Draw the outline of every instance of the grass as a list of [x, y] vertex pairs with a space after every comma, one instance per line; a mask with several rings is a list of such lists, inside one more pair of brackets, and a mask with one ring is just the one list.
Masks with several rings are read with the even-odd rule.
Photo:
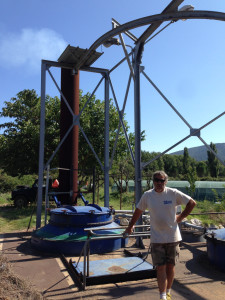
[[[208, 228], [211, 224], [216, 225], [223, 225], [225, 228], [225, 215], [223, 214], [209, 214], [207, 213], [214, 212], [225, 212], [225, 200], [224, 200], [219, 203], [215, 203], [211, 201], [206, 200], [202, 201], [198, 201], [196, 206], [193, 210], [190, 216], [188, 216], [188, 219], [195, 218], [201, 220], [202, 224]], [[197, 215], [200, 213], [205, 214], [203, 215]], [[197, 213], [196, 214], [196, 215], [193, 214]]]
[[0, 205], [3, 206], [1, 205], [6, 205], [11, 204], [11, 203], [10, 199], [11, 195], [10, 193], [6, 193], [4, 194], [0, 193]]
[[[14, 207], [13, 204], [12, 200], [10, 200], [10, 193], [5, 193], [7, 194], [0, 194], [0, 207], [1, 205], [0, 212], [0, 233], [6, 233], [16, 231], [21, 231], [30, 228], [35, 228], [36, 224], [36, 205], [30, 205], [26, 208], [19, 209]], [[44, 211], [45, 209], [43, 205], [42, 214], [42, 223], [44, 223]]]
[[[0, 233], [3, 233], [24, 230], [29, 229], [35, 229], [36, 225], [36, 205], [32, 204], [26, 208], [20, 209], [15, 208], [12, 201], [10, 199], [10, 193], [5, 194], [0, 194]], [[188, 216], [188, 219], [196, 218], [202, 221], [204, 226], [210, 226], [210, 224], [218, 225], [221, 224], [225, 227], [225, 215], [193, 215], [195, 214], [211, 212], [225, 212], [225, 200], [222, 201], [221, 204], [216, 204], [210, 201], [204, 200], [206, 201], [198, 201], [196, 206], [192, 212], [192, 215]], [[110, 206], [117, 210], [121, 209], [124, 210], [132, 210], [134, 203], [134, 193], [132, 192], [122, 193], [122, 197], [120, 197], [120, 193], [110, 193]], [[104, 192], [101, 188], [99, 195], [96, 195], [95, 203], [100, 206], [104, 206]], [[85, 199], [92, 203], [92, 194], [84, 194]], [[42, 215], [42, 225], [44, 225], [44, 215], [45, 209], [43, 204]], [[84, 205], [82, 200], [80, 198], [78, 201], [78, 205]], [[50, 203], [52, 207], [55, 207], [54, 203]]]
[[[30, 221], [31, 220], [30, 228], [35, 228], [36, 218], [34, 210], [32, 206], [28, 207], [29, 208], [18, 209], [13, 206], [2, 206], [0, 210], [0, 233], [12, 232], [16, 230], [17, 231], [23, 230], [28, 228]], [[31, 219], [31, 215], [33, 215], [32, 219]]]

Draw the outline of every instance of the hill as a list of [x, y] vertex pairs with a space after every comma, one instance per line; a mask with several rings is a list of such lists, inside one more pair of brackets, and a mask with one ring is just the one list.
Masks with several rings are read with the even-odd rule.
[[[207, 154], [208, 148], [204, 145], [196, 147], [188, 148], [188, 152], [191, 157], [192, 157], [197, 161], [205, 161], [208, 159]], [[224, 161], [225, 161], [225, 143], [219, 143], [215, 144], [217, 149], [217, 153], [220, 158]], [[183, 155], [183, 150], [179, 150], [181, 151], [177, 151], [175, 152], [169, 154], [171, 155]]]

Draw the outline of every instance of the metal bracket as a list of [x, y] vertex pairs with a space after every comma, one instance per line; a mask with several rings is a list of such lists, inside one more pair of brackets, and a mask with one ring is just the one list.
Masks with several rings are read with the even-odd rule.
[[200, 137], [200, 129], [190, 128], [190, 134], [191, 136], [195, 136]]

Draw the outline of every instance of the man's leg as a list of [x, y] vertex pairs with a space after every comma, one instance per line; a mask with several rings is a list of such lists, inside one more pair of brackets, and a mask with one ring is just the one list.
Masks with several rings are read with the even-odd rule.
[[153, 265], [156, 266], [157, 274], [157, 278], [158, 286], [160, 294], [160, 299], [166, 299], [167, 281], [166, 259], [166, 244], [153, 244], [155, 243], [151, 244], [151, 253], [152, 257]]
[[167, 285], [167, 290], [170, 289], [171, 289], [173, 283], [175, 271], [175, 266], [172, 264], [168, 264], [166, 265], [166, 269]]
[[173, 244], [175, 245], [168, 245], [167, 252], [167, 261], [166, 265], [167, 283], [167, 290], [166, 288], [167, 298], [169, 300], [171, 300], [171, 288], [174, 280], [175, 270], [175, 265], [178, 259], [179, 255], [179, 245], [177, 244]]
[[[161, 296], [163, 293], [165, 297], [166, 293], [167, 285], [167, 280], [166, 265], [161, 265], [163, 266], [158, 266], [156, 267], [157, 271], [157, 278], [158, 286], [160, 294]], [[162, 296], [159, 298], [163, 299]]]

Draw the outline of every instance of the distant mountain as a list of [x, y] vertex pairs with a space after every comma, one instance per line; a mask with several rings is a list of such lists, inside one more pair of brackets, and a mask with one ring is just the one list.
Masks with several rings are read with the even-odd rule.
[[[208, 148], [204, 145], [196, 147], [188, 148], [188, 152], [191, 157], [192, 157], [197, 161], [205, 161], [208, 159], [207, 154]], [[225, 143], [219, 143], [215, 144], [217, 149], [217, 153], [220, 158], [224, 161], [225, 161]], [[177, 151], [175, 152], [169, 154], [171, 155], [183, 155], [183, 150], [179, 150], [181, 151]]]

